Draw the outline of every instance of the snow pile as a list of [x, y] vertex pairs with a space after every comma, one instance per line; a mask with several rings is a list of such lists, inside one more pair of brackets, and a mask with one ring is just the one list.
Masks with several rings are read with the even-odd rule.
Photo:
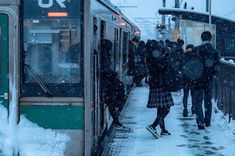
[[226, 118], [225, 114], [220, 110], [218, 109], [217, 105], [217, 101], [214, 100], [216, 99], [212, 99], [212, 106], [213, 104], [212, 111], [212, 118], [213, 124], [214, 122], [217, 127], [218, 125], [218, 127], [223, 129], [226, 130], [230, 129], [228, 123], [228, 118]]
[[222, 63], [233, 66], [235, 66], [235, 64], [233, 60], [232, 59], [228, 60], [226, 60], [223, 58], [220, 59], [221, 63]]
[[232, 132], [235, 136], [235, 121], [233, 120], [232, 119], [229, 123], [229, 115], [225, 115], [222, 111], [218, 109], [217, 104], [217, 100], [216, 102], [213, 98], [213, 110], [212, 114], [213, 118], [212, 119], [216, 126], [217, 126], [223, 130], [227, 130], [230, 134]]
[[41, 156], [63, 156], [65, 151], [66, 145], [66, 143], [71, 139], [67, 135], [55, 132], [55, 131], [48, 129], [44, 129], [26, 119], [22, 114], [21, 117], [19, 125], [14, 129], [12, 129], [8, 123], [7, 114], [7, 110], [1, 104], [0, 106], [0, 141], [0, 155], [8, 156], [12, 156], [13, 155], [12, 150], [13, 152], [12, 148], [17, 149], [18, 149], [21, 156], [30, 156], [34, 155]]

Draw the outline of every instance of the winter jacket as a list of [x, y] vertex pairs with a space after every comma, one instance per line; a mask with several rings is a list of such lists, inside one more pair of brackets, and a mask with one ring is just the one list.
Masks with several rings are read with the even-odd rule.
[[134, 44], [134, 42], [133, 44], [130, 40], [129, 45], [128, 49], [129, 47], [128, 55], [128, 62], [129, 74], [133, 76], [135, 73], [135, 54], [136, 48]]
[[139, 45], [135, 53], [135, 60], [134, 58], [135, 66], [135, 72], [138, 74], [144, 75], [146, 74], [146, 70], [147, 70], [145, 59], [146, 61], [146, 52], [145, 45]]
[[[196, 88], [206, 88], [210, 87], [211, 81], [212, 81], [214, 76], [216, 73], [216, 69], [218, 68], [220, 60], [218, 51], [217, 50], [213, 48], [212, 44], [208, 43], [205, 43], [199, 46], [194, 49], [197, 54], [201, 58], [203, 65], [203, 71], [201, 79], [199, 81], [193, 82], [193, 87]], [[214, 64], [213, 67], [207, 68], [206, 61], [207, 58], [212, 56], [213, 58], [213, 59], [212, 63]]]
[[113, 107], [117, 106], [118, 103], [123, 102], [125, 95], [124, 84], [119, 80], [118, 75], [111, 67], [111, 56], [110, 51], [112, 48], [112, 43], [108, 40], [102, 40], [101, 43], [101, 87], [104, 99], [104, 103], [105, 103], [109, 106]]
[[149, 73], [150, 78], [149, 80], [149, 84], [150, 88], [158, 88], [163, 87], [162, 84], [162, 73], [166, 70], [167, 64], [167, 58], [164, 56], [158, 60], [151, 55], [153, 54], [149, 54], [147, 57], [146, 61]]
[[101, 69], [103, 69], [107, 68], [111, 66], [111, 56], [112, 42], [106, 39], [102, 39], [101, 42]]
[[[196, 55], [194, 51], [186, 52], [188, 51], [186, 51], [183, 56], [183, 64], [187, 63], [185, 62], [189, 62], [189, 61], [194, 59], [195, 55]], [[187, 86], [191, 84], [191, 80], [189, 79], [185, 76], [183, 76], [184, 84], [184, 86], [188, 85]]]

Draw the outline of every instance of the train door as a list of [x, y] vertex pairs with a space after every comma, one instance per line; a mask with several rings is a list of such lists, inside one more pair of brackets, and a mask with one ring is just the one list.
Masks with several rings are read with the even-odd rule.
[[119, 33], [120, 34], [119, 37], [119, 44], [118, 48], [119, 54], [119, 70], [120, 74], [123, 72], [122, 67], [123, 62], [122, 64], [122, 62], [123, 52], [121, 47], [123, 46], [122, 37], [123, 39], [123, 32], [121, 27]]
[[19, 121], [18, 102], [17, 98], [18, 100], [19, 94], [18, 96], [19, 82], [18, 78], [19, 72], [19, 62], [18, 58], [19, 53], [18, 48], [18, 14], [18, 9], [17, 7], [13, 8], [6, 7], [4, 6], [0, 6], [0, 105], [4, 105], [9, 111], [9, 115], [10, 121], [9, 123], [14, 125]]
[[[101, 99], [100, 104], [100, 115], [99, 113], [100, 119], [100, 130], [101, 130], [100, 134], [102, 134], [106, 126], [106, 118], [107, 114], [106, 116], [107, 108], [106, 110], [103, 98], [103, 95], [102, 88], [100, 88], [99, 93], [101, 96], [100, 101]], [[105, 21], [101, 20], [100, 27], [100, 40], [105, 39], [106, 25]], [[102, 61], [101, 59], [100, 61]]]
[[93, 59], [93, 83], [93, 93], [94, 111], [94, 120], [93, 118], [94, 127], [93, 131], [95, 147], [98, 142], [98, 137], [100, 133], [100, 126], [99, 128], [100, 122], [100, 116], [99, 118], [100, 113], [100, 109], [99, 102], [100, 102], [99, 97], [99, 63], [98, 46], [98, 32], [97, 19], [95, 16], [93, 19], [93, 36], [92, 41]]
[[0, 12], [0, 105], [3, 105], [8, 108], [8, 91], [9, 93], [8, 86], [9, 85], [8, 78], [8, 42], [8, 16], [5, 14], [1, 14]]

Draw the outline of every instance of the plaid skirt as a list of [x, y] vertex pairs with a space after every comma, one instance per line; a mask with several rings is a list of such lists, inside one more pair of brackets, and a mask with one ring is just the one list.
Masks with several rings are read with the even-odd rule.
[[165, 90], [161, 88], [153, 88], [155, 89], [150, 89], [148, 102], [147, 107], [148, 108], [164, 108], [169, 107], [174, 105], [173, 100], [171, 93], [171, 92]]

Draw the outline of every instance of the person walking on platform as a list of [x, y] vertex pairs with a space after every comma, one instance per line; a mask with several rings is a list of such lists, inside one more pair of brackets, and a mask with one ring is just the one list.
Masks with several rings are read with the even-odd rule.
[[137, 38], [133, 38], [130, 42], [129, 40], [129, 44], [128, 49], [129, 49], [128, 54], [128, 61], [129, 75], [134, 76], [135, 72], [135, 53], [137, 48], [138, 42], [139, 42]]
[[135, 86], [140, 86], [143, 84], [141, 83], [142, 79], [146, 76], [147, 71], [145, 59], [146, 59], [146, 50], [145, 43], [144, 41], [140, 41], [138, 45], [137, 49], [134, 54], [135, 60], [134, 58], [135, 66], [135, 73], [133, 78], [133, 82], [137, 85]]
[[157, 116], [155, 120], [152, 124], [147, 127], [146, 127], [149, 132], [151, 132], [154, 137], [158, 138], [158, 134], [155, 128], [159, 125], [161, 129], [161, 135], [170, 135], [170, 132], [166, 131], [164, 119], [170, 111], [170, 107], [174, 105], [173, 100], [171, 94], [171, 92], [167, 91], [163, 88], [162, 79], [164, 79], [165, 78], [161, 76], [164, 74], [162, 73], [166, 71], [167, 63], [167, 54], [164, 49], [164, 48], [161, 44], [161, 43], [154, 40], [153, 40], [148, 43], [148, 45], [147, 49], [149, 50], [148, 55], [146, 61], [149, 72], [150, 79], [149, 80], [149, 85], [150, 89], [148, 102], [147, 104], [147, 108], [157, 108]]
[[110, 66], [111, 66], [111, 54], [110, 52], [112, 48], [112, 42], [106, 39], [102, 39], [104, 40], [101, 40], [101, 86], [103, 98], [104, 103], [107, 104], [109, 111], [110, 115], [112, 116], [114, 125], [122, 127], [124, 127], [120, 122], [117, 114], [116, 107], [119, 107], [120, 103], [120, 99], [122, 101], [124, 97], [122, 98], [116, 96], [119, 95], [115, 92], [119, 91], [118, 87], [124, 87], [123, 83], [119, 80], [118, 75]]
[[[189, 92], [191, 89], [191, 80], [184, 76], [183, 78], [184, 82], [183, 95], [183, 117], [187, 117], [188, 115], [188, 108], [187, 110], [188, 100]], [[191, 59], [193, 59], [194, 55], [193, 53], [194, 45], [190, 44], [186, 46], [186, 49], [184, 55], [184, 62], [188, 62]], [[191, 109], [193, 115], [195, 113], [193, 104], [192, 102], [192, 106]], [[191, 93], [192, 95], [192, 92]]]
[[[193, 91], [192, 98], [195, 108], [196, 120], [199, 129], [205, 129], [204, 124], [208, 128], [211, 124], [212, 103], [211, 100], [212, 83], [215, 73], [216, 75], [216, 70], [218, 66], [219, 62], [219, 56], [218, 51], [214, 49], [214, 48], [210, 42], [212, 38], [212, 34], [208, 31], [204, 31], [201, 35], [202, 44], [201, 45], [194, 48], [195, 51], [201, 60], [203, 68], [202, 69], [202, 75], [200, 79], [194, 82], [193, 81], [192, 88], [192, 93]], [[202, 103], [204, 99], [204, 102], [205, 112], [203, 115]]]

